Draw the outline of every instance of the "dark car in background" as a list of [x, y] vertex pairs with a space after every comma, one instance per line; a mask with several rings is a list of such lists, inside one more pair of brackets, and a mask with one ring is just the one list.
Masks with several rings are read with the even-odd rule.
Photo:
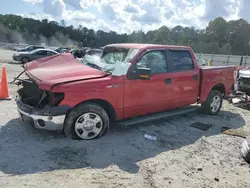
[[102, 51], [101, 49], [90, 49], [86, 51], [86, 55], [101, 55]]
[[21, 52], [28, 52], [38, 49], [43, 49], [46, 47], [34, 45], [31, 45], [25, 48], [17, 49], [16, 50], [16, 51]]
[[70, 53], [75, 57], [73, 58], [83, 58], [86, 54], [86, 50], [82, 49], [73, 49], [71, 51], [70, 49]]
[[21, 61], [24, 64], [30, 61], [31, 61], [42, 58], [48, 56], [50, 56], [58, 54], [59, 53], [55, 51], [50, 49], [37, 49], [35, 50], [34, 50], [30, 52], [22, 52], [14, 53], [13, 56], [13, 60], [17, 61]]

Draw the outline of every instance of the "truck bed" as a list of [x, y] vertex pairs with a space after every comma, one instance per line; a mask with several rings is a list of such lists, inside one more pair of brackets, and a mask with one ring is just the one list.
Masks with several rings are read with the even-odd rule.
[[224, 93], [224, 97], [228, 96], [230, 93], [234, 83], [234, 71], [236, 70], [236, 66], [200, 66], [200, 83], [199, 102], [203, 102], [206, 101], [207, 97], [209, 94], [209, 93], [213, 88], [214, 87], [218, 87], [220, 88], [222, 93]]

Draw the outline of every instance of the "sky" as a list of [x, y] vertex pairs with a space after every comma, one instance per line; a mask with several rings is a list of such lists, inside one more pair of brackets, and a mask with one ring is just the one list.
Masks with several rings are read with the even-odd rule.
[[250, 13], [249, 9], [250, 5], [250, 0], [1, 0], [0, 14], [15, 14], [36, 19], [46, 19], [58, 21], [65, 20], [68, 25], [72, 25], [78, 27], [79, 25], [96, 30], [115, 31], [118, 33], [130, 33], [135, 30], [141, 30], [146, 31], [156, 29], [164, 25], [165, 25], [171, 28], [177, 25], [188, 26], [193, 26], [198, 29], [206, 27], [210, 20], [220, 16], [224, 17], [227, 20], [233, 20], [243, 18], [250, 21]]

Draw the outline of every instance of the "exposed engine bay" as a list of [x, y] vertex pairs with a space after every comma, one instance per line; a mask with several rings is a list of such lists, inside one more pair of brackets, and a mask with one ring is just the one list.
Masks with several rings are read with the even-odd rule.
[[37, 84], [27, 79], [28, 80], [19, 81], [19, 84], [21, 84], [21, 88], [17, 91], [20, 99], [21, 99], [23, 103], [37, 108], [43, 108], [50, 103], [51, 94], [47, 91], [40, 90]]
[[59, 115], [66, 114], [70, 108], [69, 106], [61, 105], [59, 105], [60, 103], [64, 98], [64, 93], [53, 93], [49, 91], [41, 90], [37, 84], [28, 79], [20, 81], [19, 79], [18, 85], [22, 87], [18, 90], [17, 103], [18, 107], [27, 113], [33, 113], [43, 115], [48, 115], [55, 116]]
[[[19, 78], [25, 71], [21, 72], [12, 82], [19, 86], [20, 87], [17, 92], [18, 94], [17, 98], [22, 101], [23, 104], [28, 105], [32, 107], [34, 107], [38, 109], [45, 109], [43, 108], [48, 107], [52, 108], [58, 106], [60, 102], [64, 99], [64, 93], [53, 93], [49, 91], [43, 90], [40, 89], [38, 85], [30, 79], [19, 79]], [[19, 81], [17, 82], [15, 83], [15, 81]]]

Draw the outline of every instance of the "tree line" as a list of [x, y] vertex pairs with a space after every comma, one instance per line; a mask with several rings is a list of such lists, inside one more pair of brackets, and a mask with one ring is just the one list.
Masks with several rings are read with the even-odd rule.
[[49, 21], [46, 19], [40, 21], [30, 18], [25, 18], [15, 15], [0, 15], [0, 42], [13, 42], [35, 44], [45, 43], [46, 45], [57, 46], [68, 46], [76, 43], [81, 46], [94, 47], [101, 47], [113, 43], [124, 43], [128, 42], [135, 43], [149, 43], [160, 44], [183, 45], [191, 46], [196, 53], [230, 54], [235, 55], [250, 55], [250, 25], [248, 21], [243, 19], [228, 21], [221, 17], [219, 17], [209, 22], [208, 26], [204, 29], [197, 29], [193, 27], [183, 27], [179, 25], [172, 28], [165, 26], [163, 26], [158, 29], [146, 32], [140, 31], [135, 31], [130, 34], [119, 34], [113, 31], [107, 32], [101, 30], [95, 31], [84, 26], [80, 25], [78, 27], [68, 26], [63, 20], [59, 23], [55, 21]]

